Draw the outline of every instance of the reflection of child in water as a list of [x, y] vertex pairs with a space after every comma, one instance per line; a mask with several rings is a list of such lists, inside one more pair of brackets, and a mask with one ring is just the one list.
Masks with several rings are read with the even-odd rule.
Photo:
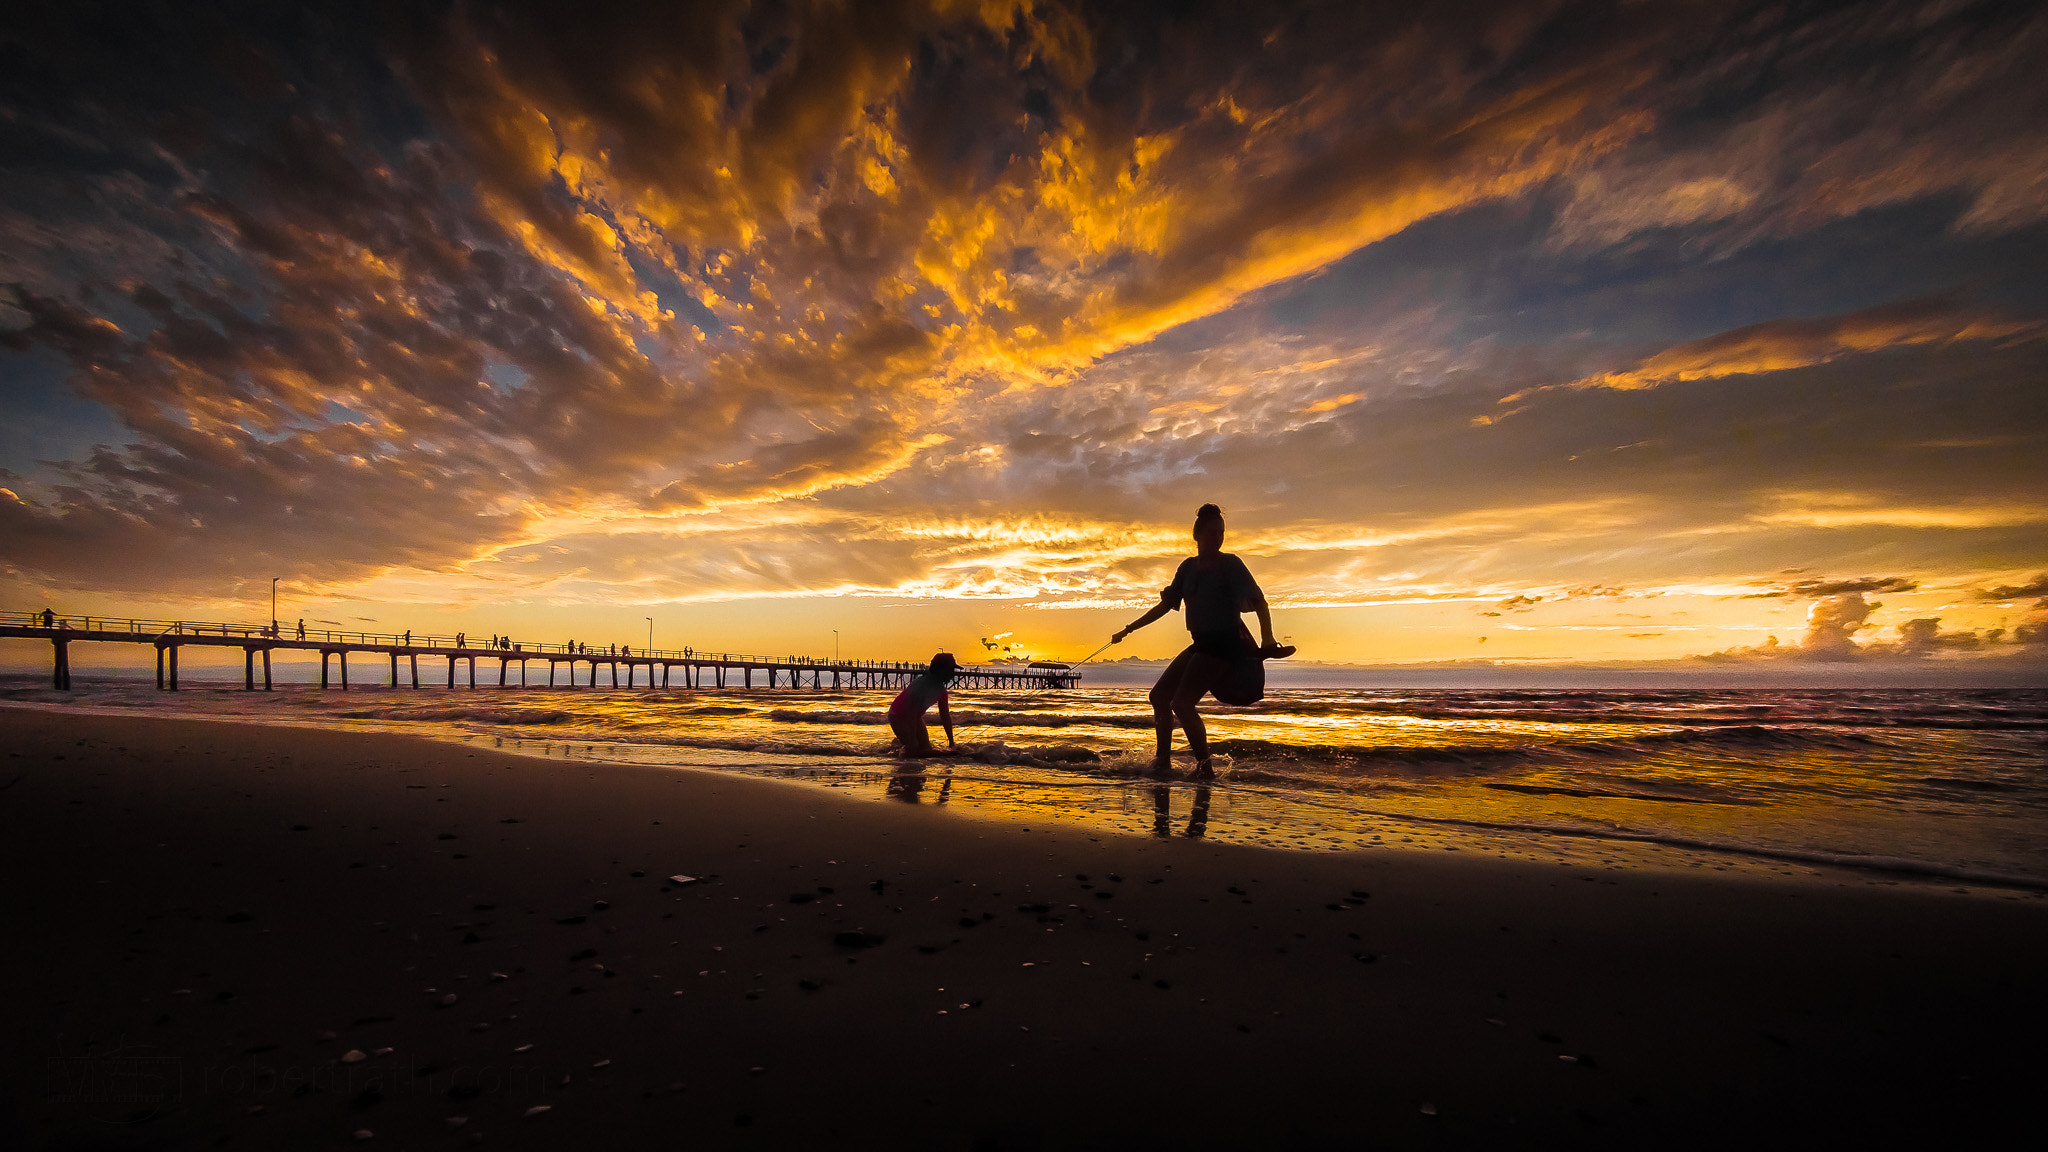
[[934, 657], [927, 670], [916, 677], [900, 692], [889, 708], [888, 719], [896, 739], [891, 751], [906, 757], [918, 758], [942, 755], [932, 746], [923, 716], [935, 702], [938, 707], [939, 717], [947, 735], [949, 750], [956, 748], [949, 707], [948, 684], [957, 673], [958, 665], [951, 653], [940, 652]]

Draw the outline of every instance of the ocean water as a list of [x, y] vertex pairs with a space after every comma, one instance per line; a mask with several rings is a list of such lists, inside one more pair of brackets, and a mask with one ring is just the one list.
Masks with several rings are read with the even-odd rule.
[[887, 757], [886, 691], [354, 687], [346, 693], [290, 685], [270, 694], [202, 684], [174, 694], [117, 682], [60, 695], [23, 677], [0, 680], [0, 701], [36, 707], [209, 717], [421, 734], [555, 760], [711, 769], [774, 776], [894, 802], [945, 804], [979, 819], [1081, 822], [1139, 835], [1192, 836], [1302, 850], [1396, 847], [1590, 863], [1656, 862], [1673, 867], [1835, 872], [2048, 891], [2048, 690], [1669, 690], [1661, 691], [1281, 689], [1251, 708], [1205, 705], [1220, 776], [1211, 784], [1143, 777], [1154, 739], [1144, 688], [1111, 686], [1040, 692], [955, 691], [954, 715], [962, 756], [912, 764]]

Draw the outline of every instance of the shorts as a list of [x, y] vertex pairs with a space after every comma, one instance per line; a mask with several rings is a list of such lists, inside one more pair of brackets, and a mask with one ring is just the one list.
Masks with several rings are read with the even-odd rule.
[[1247, 643], [1242, 632], [1238, 630], [1224, 630], [1192, 632], [1190, 650], [1227, 661], [1234, 661], [1250, 653], [1252, 649]]

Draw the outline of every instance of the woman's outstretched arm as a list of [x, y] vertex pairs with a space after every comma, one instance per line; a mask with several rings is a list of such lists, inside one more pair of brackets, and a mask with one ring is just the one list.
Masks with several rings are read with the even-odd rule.
[[1139, 619], [1113, 635], [1111, 643], [1119, 643], [1130, 633], [1140, 629], [1159, 619], [1174, 608], [1163, 596], [1161, 601]]

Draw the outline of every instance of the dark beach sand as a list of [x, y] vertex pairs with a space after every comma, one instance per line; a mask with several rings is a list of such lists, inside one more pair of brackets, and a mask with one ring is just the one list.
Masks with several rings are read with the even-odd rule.
[[[0, 855], [5, 864], [0, 1146], [46, 1148], [326, 1148], [374, 1132], [372, 1147], [633, 1148], [762, 1147], [1054, 1148], [1209, 1147], [1992, 1147], [2035, 1135], [2048, 1047], [2048, 903], [2032, 893], [1875, 885], [1849, 873], [1799, 881], [1527, 864], [1445, 853], [1308, 854], [987, 821], [825, 789], [707, 773], [549, 763], [403, 737], [0, 710]], [[673, 889], [672, 872], [709, 878]]]

